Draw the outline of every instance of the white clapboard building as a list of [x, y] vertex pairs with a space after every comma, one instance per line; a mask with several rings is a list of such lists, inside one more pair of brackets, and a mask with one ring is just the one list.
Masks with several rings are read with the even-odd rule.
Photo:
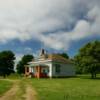
[[29, 76], [38, 78], [42, 78], [51, 77], [49, 78], [56, 77], [64, 77], [75, 76], [75, 69], [74, 65], [72, 61], [61, 56], [57, 54], [47, 54], [44, 49], [42, 49], [40, 54], [39, 57], [28, 63], [28, 65], [25, 65], [25, 76]]

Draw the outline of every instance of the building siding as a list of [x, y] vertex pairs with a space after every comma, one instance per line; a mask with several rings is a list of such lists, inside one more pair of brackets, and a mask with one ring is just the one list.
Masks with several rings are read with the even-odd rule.
[[[42, 63], [42, 62], [38, 64], [44, 64], [47, 65], [49, 69], [48, 76], [48, 77], [52, 78], [53, 77], [64, 77], [71, 76], [75, 76], [75, 68], [74, 64], [67, 64], [58, 62], [48, 61], [49, 62], [44, 62]], [[56, 71], [56, 66], [54, 65], [59, 64], [60, 66], [60, 71], [58, 74]], [[34, 69], [30, 67], [29, 70], [29, 72], [35, 72], [35, 70]]]
[[[57, 63], [53, 63], [53, 67], [52, 74], [53, 77], [58, 76], [63, 76], [61, 77], [66, 76], [75, 76], [75, 69], [73, 64], [69, 64]], [[60, 73], [56, 73], [56, 68], [55, 64], [59, 64], [61, 66], [60, 69]]]

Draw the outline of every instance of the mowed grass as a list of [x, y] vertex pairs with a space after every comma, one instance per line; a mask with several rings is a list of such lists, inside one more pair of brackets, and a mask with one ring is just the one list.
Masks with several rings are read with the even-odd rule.
[[100, 100], [100, 82], [99, 78], [97, 81], [97, 79], [93, 80], [94, 79], [77, 78], [65, 78], [63, 79], [30, 79], [31, 83], [32, 81], [32, 86], [34, 87], [37, 92], [37, 96], [39, 100]]
[[12, 86], [12, 82], [4, 80], [0, 80], [0, 96], [4, 95], [2, 94], [9, 90]]

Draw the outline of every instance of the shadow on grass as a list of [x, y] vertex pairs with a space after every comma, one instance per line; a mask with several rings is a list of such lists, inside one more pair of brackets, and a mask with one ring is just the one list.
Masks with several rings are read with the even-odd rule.
[[96, 78], [91, 78], [91, 75], [89, 74], [87, 75], [77, 75], [76, 78], [85, 79], [98, 80], [100, 80], [100, 74], [98, 74]]

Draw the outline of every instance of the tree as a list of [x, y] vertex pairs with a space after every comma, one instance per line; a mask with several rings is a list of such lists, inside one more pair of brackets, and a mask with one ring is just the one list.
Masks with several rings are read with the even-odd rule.
[[34, 59], [33, 55], [24, 55], [21, 60], [21, 62], [20, 60], [18, 64], [17, 65], [17, 73], [21, 74], [24, 73], [25, 73], [25, 69], [24, 64], [25, 66], [28, 62], [32, 61], [33, 57]]
[[69, 59], [69, 58], [68, 54], [63, 52], [64, 53], [59, 53], [57, 54], [67, 59]]
[[14, 66], [15, 54], [11, 51], [4, 51], [0, 52], [0, 75], [3, 75], [5, 78], [5, 76], [10, 74], [10, 73], [14, 72]]
[[92, 73], [91, 74], [91, 78], [96, 78], [96, 75], [99, 71], [100, 73], [100, 41], [93, 41], [95, 42], [91, 42], [87, 44], [79, 50], [79, 52], [75, 57], [75, 63], [77, 67], [77, 71], [86, 72]]

